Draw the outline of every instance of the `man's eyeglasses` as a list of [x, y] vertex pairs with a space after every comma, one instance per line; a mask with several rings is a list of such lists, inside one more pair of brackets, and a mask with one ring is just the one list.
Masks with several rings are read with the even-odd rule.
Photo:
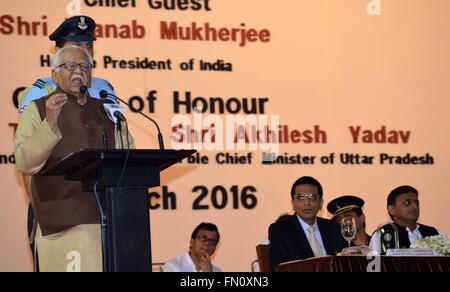
[[420, 204], [419, 201], [420, 200], [411, 199], [407, 199], [403, 201], [402, 204], [404, 207], [408, 207], [412, 205], [410, 204], [415, 204], [418, 208]]
[[93, 66], [93, 65], [88, 62], [82, 62], [78, 63], [73, 61], [69, 61], [67, 62], [62, 64], [56, 67], [56, 69], [63, 67], [67, 70], [71, 72], [74, 72], [77, 68], [79, 66], [81, 70], [85, 72], [89, 72], [92, 70]]
[[305, 201], [307, 200], [312, 201], [316, 201], [322, 198], [320, 196], [316, 194], [310, 193], [312, 194], [294, 194], [293, 198], [298, 201]]
[[208, 239], [207, 237], [203, 236], [198, 236], [197, 235], [196, 240], [199, 240], [200, 242], [205, 244], [205, 242], [208, 246], [215, 247], [218, 243], [217, 239], [213, 238]]

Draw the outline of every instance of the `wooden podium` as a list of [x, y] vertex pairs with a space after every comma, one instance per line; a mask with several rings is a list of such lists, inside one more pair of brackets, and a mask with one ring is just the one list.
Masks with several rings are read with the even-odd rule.
[[183, 160], [196, 152], [195, 150], [94, 150], [87, 149], [72, 153], [54, 166], [42, 172], [42, 175], [55, 176], [64, 176], [67, 181], [82, 181], [83, 190], [87, 192], [96, 192], [100, 194], [100, 201], [105, 213], [106, 225], [102, 224], [103, 251], [104, 271], [111, 272], [150, 272], [152, 268], [148, 188], [160, 186], [160, 172]]

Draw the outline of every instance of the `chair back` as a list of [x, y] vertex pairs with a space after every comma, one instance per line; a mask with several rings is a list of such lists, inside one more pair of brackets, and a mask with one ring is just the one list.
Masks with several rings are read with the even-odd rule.
[[267, 245], [261, 244], [257, 246], [256, 245], [257, 256], [261, 272], [271, 272], [270, 253], [270, 245]]

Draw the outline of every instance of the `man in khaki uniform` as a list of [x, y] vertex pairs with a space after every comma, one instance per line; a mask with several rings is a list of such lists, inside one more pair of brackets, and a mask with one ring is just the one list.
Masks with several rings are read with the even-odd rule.
[[[39, 256], [39, 271], [102, 271], [101, 239], [98, 210], [94, 194], [82, 191], [81, 182], [70, 182], [59, 176], [40, 176], [41, 170], [51, 167], [69, 154], [83, 148], [98, 149], [104, 148], [102, 130], [106, 132], [108, 148], [116, 149], [117, 141], [115, 126], [102, 112], [102, 102], [96, 99], [90, 98], [79, 91], [82, 85], [91, 86], [93, 62], [91, 55], [85, 50], [76, 46], [67, 46], [57, 52], [53, 63], [52, 78], [58, 88], [54, 93], [30, 103], [22, 114], [16, 134], [15, 145], [16, 166], [23, 174], [32, 176], [32, 180], [27, 187], [34, 198], [36, 215], [39, 223], [36, 238], [36, 245]], [[130, 148], [134, 148], [134, 140], [130, 139]]]

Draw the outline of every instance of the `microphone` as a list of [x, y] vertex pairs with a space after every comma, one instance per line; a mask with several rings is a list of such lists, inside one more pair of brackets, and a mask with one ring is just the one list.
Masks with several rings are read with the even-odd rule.
[[117, 121], [126, 121], [126, 120], [123, 114], [125, 110], [118, 105], [113, 103], [114, 104], [108, 103], [103, 103], [103, 106], [108, 117], [116, 124], [119, 122]]
[[80, 92], [83, 94], [88, 95], [86, 96], [90, 97], [90, 95], [88, 91], [88, 87], [84, 85], [83, 84], [80, 88]]
[[[102, 133], [103, 143], [104, 149], [108, 149], [108, 142], [104, 123], [100, 115], [95, 107], [92, 103], [90, 103], [96, 114], [101, 124], [102, 129]], [[88, 98], [92, 98], [88, 91], [88, 87], [84, 85], [83, 84], [80, 88], [80, 93], [81, 93], [87, 96]]]
[[126, 122], [126, 119], [123, 114], [124, 110], [114, 101], [110, 99], [101, 99], [101, 101], [103, 105], [102, 112], [107, 115], [110, 120], [115, 124], [116, 124], [117, 129], [118, 139], [119, 145], [121, 149], [124, 149], [124, 146], [122, 134], [122, 126], [121, 122], [123, 121]]
[[[143, 116], [150, 121], [156, 126], [158, 133], [158, 139], [160, 150], [164, 150], [165, 149], [164, 144], [162, 133], [161, 134], [160, 128], [157, 122], [153, 119], [147, 115], [141, 112], [138, 112], [139, 114]], [[99, 94], [102, 99], [106, 99], [108, 96], [120, 101], [130, 107], [130, 105], [126, 102], [118, 97], [114, 95], [109, 93], [105, 90], [101, 90]]]

